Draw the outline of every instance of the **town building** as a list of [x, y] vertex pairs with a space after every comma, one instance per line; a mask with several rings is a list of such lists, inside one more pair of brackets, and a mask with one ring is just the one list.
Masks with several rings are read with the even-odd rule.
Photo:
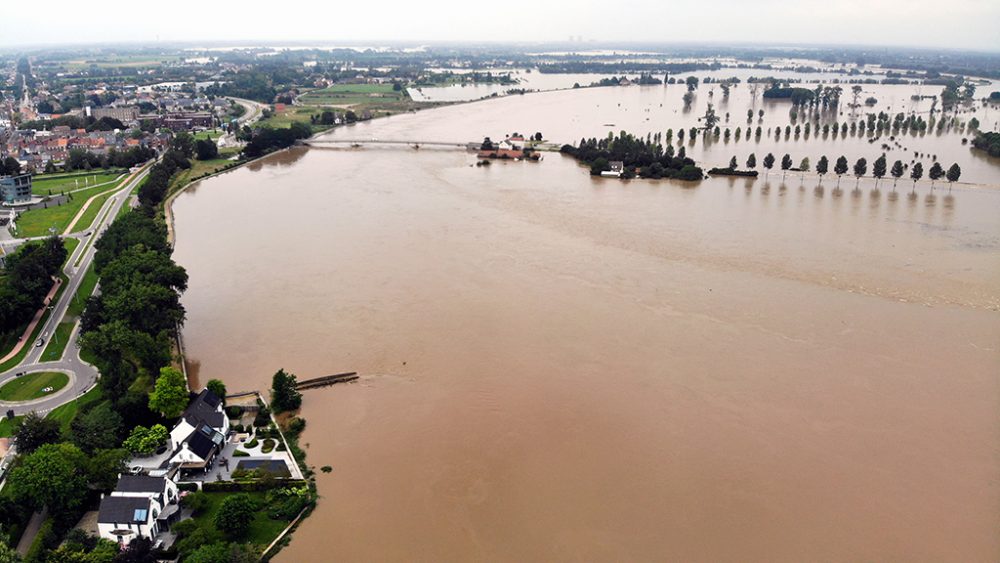
[[0, 201], [5, 204], [9, 205], [13, 205], [30, 202], [31, 198], [31, 174], [23, 174], [15, 176], [0, 176]]

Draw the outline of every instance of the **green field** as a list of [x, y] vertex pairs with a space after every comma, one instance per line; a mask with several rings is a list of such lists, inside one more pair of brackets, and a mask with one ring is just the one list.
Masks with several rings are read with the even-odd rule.
[[64, 372], [35, 372], [17, 378], [0, 387], [0, 400], [7, 401], [27, 401], [50, 395], [60, 390], [68, 384], [69, 378]]
[[40, 359], [43, 362], [52, 361], [56, 361], [62, 358], [62, 357], [76, 321], [65, 321], [58, 324], [56, 329], [54, 335], [50, 338]]
[[394, 91], [392, 84], [336, 84], [326, 88], [315, 90], [305, 93], [298, 99], [303, 104], [322, 105], [351, 106], [368, 103], [375, 101], [401, 101], [408, 98], [405, 91]]
[[71, 199], [63, 204], [41, 209], [34, 209], [23, 213], [17, 221], [18, 236], [23, 237], [43, 236], [48, 234], [50, 227], [55, 226], [57, 233], [62, 233], [90, 197], [98, 195], [84, 216], [75, 228], [76, 231], [85, 230], [89, 227], [104, 201], [120, 186], [122, 182], [117, 182], [82, 190], [73, 194]]
[[207, 174], [211, 174], [224, 168], [225, 166], [233, 164], [237, 162], [229, 159], [240, 151], [238, 148], [233, 147], [229, 148], [224, 148], [219, 151], [220, 158], [216, 159], [202, 161], [195, 159], [191, 160], [191, 168], [178, 172], [171, 181], [171, 192], [193, 180]]
[[100, 388], [95, 386], [89, 391], [83, 395], [72, 401], [55, 408], [49, 412], [46, 418], [57, 420], [60, 424], [63, 431], [68, 431], [70, 424], [78, 411], [87, 405], [101, 401], [102, 397]]
[[32, 179], [32, 193], [36, 195], [51, 195], [114, 181], [124, 172], [113, 172], [109, 173], [101, 172], [102, 173], [35, 175]]

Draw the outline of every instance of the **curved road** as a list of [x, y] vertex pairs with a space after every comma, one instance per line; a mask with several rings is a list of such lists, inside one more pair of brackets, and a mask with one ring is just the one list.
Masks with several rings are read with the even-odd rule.
[[[16, 378], [17, 374], [44, 371], [64, 371], [70, 375], [70, 380], [66, 387], [50, 396], [26, 402], [0, 402], [0, 417], [12, 409], [17, 416], [33, 411], [43, 414], [80, 396], [95, 384], [99, 375], [98, 369], [80, 359], [78, 346], [79, 328], [78, 322], [72, 332], [62, 358], [56, 361], [42, 362], [40, 358], [46, 346], [37, 346], [29, 342], [31, 348], [19, 365], [5, 372], [0, 373], [0, 387]], [[54, 335], [56, 327], [64, 320], [68, 307], [74, 298], [86, 272], [93, 260], [95, 252], [93, 244], [114, 220], [123, 206], [130, 199], [129, 192], [139, 184], [148, 173], [150, 166], [146, 166], [123, 184], [122, 188], [107, 199], [98, 214], [99, 224], [86, 232], [69, 235], [75, 238], [81, 238], [81, 242], [70, 256], [63, 270], [69, 280], [61, 296], [51, 308], [51, 313], [42, 328], [42, 336], [46, 341]]]

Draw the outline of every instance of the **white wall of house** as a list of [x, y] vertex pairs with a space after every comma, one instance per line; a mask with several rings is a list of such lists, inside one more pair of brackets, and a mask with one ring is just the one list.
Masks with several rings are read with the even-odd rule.
[[206, 460], [197, 455], [189, 449], [186, 442], [183, 442], [180, 449], [171, 459], [170, 464], [186, 464], [193, 463], [204, 464]]
[[171, 448], [176, 449], [196, 428], [186, 421], [187, 420], [181, 419], [177, 424], [170, 432]]

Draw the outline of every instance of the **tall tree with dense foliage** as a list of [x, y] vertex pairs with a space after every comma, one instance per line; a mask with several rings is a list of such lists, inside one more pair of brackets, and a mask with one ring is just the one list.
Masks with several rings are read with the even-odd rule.
[[19, 461], [9, 473], [7, 486], [15, 499], [32, 507], [37, 510], [47, 507], [53, 513], [74, 509], [79, 506], [86, 494], [87, 482], [85, 475], [87, 464], [86, 455], [74, 445], [67, 443], [43, 445], [32, 453], [18, 457]]
[[73, 442], [86, 453], [91, 454], [100, 449], [117, 447], [120, 443], [122, 430], [122, 420], [120, 415], [112, 409], [110, 403], [105, 402], [76, 415], [70, 424], [70, 434]]
[[946, 178], [949, 183], [949, 192], [951, 191], [951, 187], [954, 182], [958, 181], [961, 176], [961, 168], [957, 163], [953, 163], [949, 168], [946, 173]]
[[31, 453], [46, 444], [56, 443], [61, 439], [60, 425], [58, 421], [41, 416], [33, 411], [25, 415], [16, 425], [13, 435], [14, 441], [17, 446], [19, 453]]
[[788, 170], [790, 169], [793, 163], [792, 158], [787, 153], [782, 157], [781, 166], [783, 172], [782, 179], [784, 180]]
[[872, 173], [876, 180], [876, 188], [877, 188], [879, 180], [881, 180], [885, 175], [887, 171], [887, 162], [884, 154], [874, 161], [873, 166]]
[[856, 177], [856, 189], [860, 181], [860, 178], [866, 174], [867, 170], [867, 160], [862, 157], [857, 160], [853, 168], [854, 174]]
[[272, 378], [271, 401], [272, 407], [275, 413], [296, 410], [301, 406], [302, 398], [301, 393], [296, 389], [297, 381], [295, 375], [287, 373], [281, 368]]
[[247, 534], [257, 508], [257, 504], [248, 494], [236, 494], [227, 497], [223, 500], [214, 518], [215, 527], [229, 538], [236, 539], [242, 538]]
[[768, 153], [764, 158], [762, 163], [767, 171], [766, 176], [770, 173], [769, 172], [773, 167], [775, 161], [775, 157], [772, 153]]
[[751, 153], [748, 157], [746, 164], [747, 167], [752, 170], [756, 168], [757, 164], [757, 162], [756, 157], [754, 153]]
[[820, 185], [822, 182], [823, 176], [828, 172], [829, 164], [828, 158], [824, 154], [819, 160], [816, 167], [816, 171], [820, 177]]
[[901, 160], [896, 160], [893, 164], [890, 172], [894, 179], [893, 186], [894, 190], [899, 178], [901, 178], [904, 172], [904, 166]]
[[836, 162], [834, 170], [838, 177], [838, 181], [837, 186], [839, 187], [841, 177], [848, 171], [848, 162], [845, 156], [840, 156]]
[[929, 171], [928, 175], [932, 182], [932, 190], [934, 186], [934, 182], [946, 174], [945, 173], [940, 163], [938, 162], [934, 162]]
[[227, 389], [225, 385], [221, 380], [217, 379], [212, 379], [207, 382], [206, 387], [207, 389], [222, 400], [224, 401], [227, 394]]
[[130, 435], [123, 443], [123, 447], [133, 454], [143, 456], [150, 455], [160, 446], [166, 443], [169, 433], [164, 425], [156, 424], [148, 428], [141, 426], [134, 427]]
[[923, 174], [923, 167], [922, 163], [918, 162], [914, 164], [911, 170], [910, 177], [913, 181], [913, 188], [911, 191], [915, 190], [915, 186], [918, 181], [922, 178]]
[[162, 413], [166, 418], [172, 419], [178, 417], [185, 409], [189, 401], [189, 394], [184, 374], [172, 367], [164, 367], [160, 369], [160, 374], [156, 381], [154, 390], [149, 393], [149, 406], [151, 410]]

